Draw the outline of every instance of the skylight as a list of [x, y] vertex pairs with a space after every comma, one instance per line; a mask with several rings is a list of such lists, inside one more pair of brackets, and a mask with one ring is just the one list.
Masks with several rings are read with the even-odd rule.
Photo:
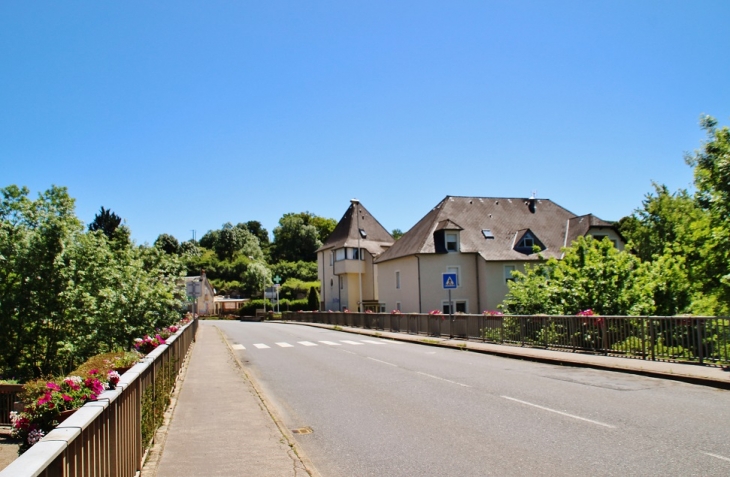
[[367, 234], [364, 229], [360, 228], [359, 231], [360, 234], [363, 239], [367, 238]]
[[482, 233], [485, 238], [488, 239], [494, 239], [494, 236], [491, 230], [489, 229], [482, 229]]

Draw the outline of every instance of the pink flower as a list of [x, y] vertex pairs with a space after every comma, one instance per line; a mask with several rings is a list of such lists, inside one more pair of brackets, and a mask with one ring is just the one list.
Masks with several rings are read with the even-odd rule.
[[52, 382], [48, 382], [46, 386], [47, 388], [52, 390], [55, 391], [59, 391], [62, 389], [57, 384]]
[[62, 394], [62, 397], [65, 402], [73, 401], [72, 400], [72, 398], [66, 394]]

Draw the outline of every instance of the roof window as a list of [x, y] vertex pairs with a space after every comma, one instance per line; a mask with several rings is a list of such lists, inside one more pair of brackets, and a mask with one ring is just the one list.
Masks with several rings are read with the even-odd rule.
[[489, 229], [482, 229], [482, 233], [485, 238], [488, 239], [494, 239], [494, 236], [491, 230]]
[[364, 239], [368, 238], [367, 237], [367, 234], [364, 229], [360, 228], [359, 230], [360, 236]]

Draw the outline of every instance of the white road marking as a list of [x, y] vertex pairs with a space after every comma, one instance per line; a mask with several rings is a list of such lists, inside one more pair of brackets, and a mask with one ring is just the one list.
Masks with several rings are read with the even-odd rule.
[[703, 454], [719, 459], [730, 462], [730, 458], [715, 454], [704, 452], [703, 453]]
[[338, 346], [342, 345], [340, 343], [336, 343], [331, 341], [318, 341], [321, 343], [326, 344], [332, 346]]
[[304, 345], [302, 346], [318, 346], [317, 344], [307, 341], [301, 341], [297, 343]]
[[395, 364], [387, 362], [377, 359], [370, 357], [368, 357], [366, 358], [383, 364], [384, 364], [395, 367], [399, 367]]
[[276, 344], [281, 347], [284, 348], [292, 347], [294, 346], [290, 344], [285, 342], [277, 342]]
[[382, 345], [387, 343], [385, 343], [380, 341], [368, 340], [361, 340], [362, 342], [371, 344]]
[[436, 376], [421, 372], [417, 372], [417, 374], [423, 375], [429, 377], [447, 382], [461, 386], [466, 387], [471, 387], [471, 386], [461, 383], [453, 381]]
[[258, 343], [260, 344], [254, 344], [255, 347], [259, 349], [266, 349], [271, 348], [265, 344]]
[[616, 428], [616, 426], [589, 419], [574, 415], [566, 413], [556, 410], [535, 404], [524, 401], [514, 398], [506, 396], [500, 396], [503, 398], [526, 405], [534, 407], [540, 409], [558, 414], [563, 416], [572, 418], [580, 420], [602, 426], [610, 428]]
[[359, 342], [348, 340], [339, 340], [343, 343], [354, 345], [362, 345], [364, 344]]
[[245, 350], [245, 347], [243, 345], [239, 344], [233, 344], [232, 347], [233, 350]]

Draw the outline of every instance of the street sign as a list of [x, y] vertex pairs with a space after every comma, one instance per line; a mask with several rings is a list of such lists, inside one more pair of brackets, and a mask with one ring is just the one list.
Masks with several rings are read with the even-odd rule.
[[192, 281], [186, 283], [186, 294], [189, 296], [196, 297], [200, 297], [202, 294], [202, 283], [198, 282], [192, 282]]
[[455, 273], [443, 273], [443, 279], [442, 283], [443, 285], [443, 289], [453, 289], [457, 288], [457, 274]]

